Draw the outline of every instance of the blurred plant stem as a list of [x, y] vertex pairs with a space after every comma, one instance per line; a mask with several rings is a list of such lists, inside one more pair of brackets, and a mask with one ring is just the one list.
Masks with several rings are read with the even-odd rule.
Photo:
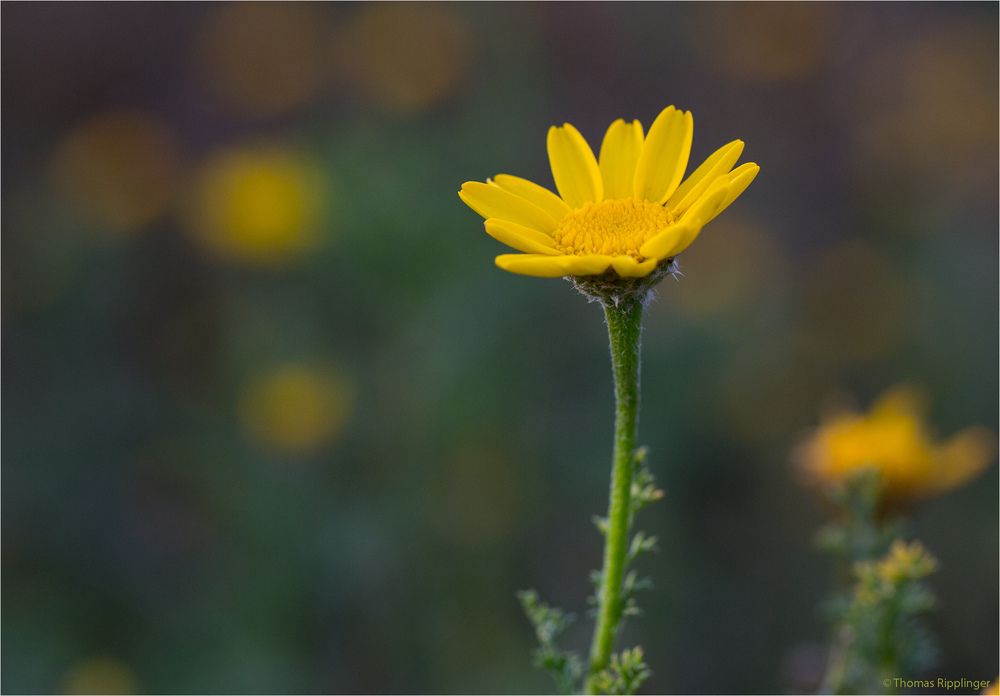
[[937, 569], [937, 562], [917, 540], [906, 545], [900, 521], [888, 519], [882, 511], [882, 490], [878, 474], [874, 469], [867, 469], [848, 480], [842, 490], [834, 492], [833, 501], [842, 511], [843, 519], [822, 529], [817, 540], [820, 546], [841, 560], [847, 587], [829, 604], [835, 624], [831, 641], [826, 673], [819, 692], [827, 694], [873, 693], [895, 693], [899, 690], [893, 679], [905, 675], [915, 675], [935, 663], [934, 639], [918, 619], [934, 606], [934, 597], [923, 580]]
[[838, 560], [842, 583], [852, 582], [852, 570], [855, 563], [873, 560], [886, 552], [894, 539], [902, 535], [903, 531], [898, 521], [880, 514], [882, 505], [881, 486], [878, 472], [872, 468], [864, 468], [847, 480], [842, 488], [831, 489], [829, 493], [832, 503], [839, 511], [839, 518], [819, 530], [816, 539], [817, 545]]
[[608, 666], [622, 613], [621, 591], [630, 523], [630, 494], [633, 477], [633, 460], [635, 449], [639, 395], [640, 355], [640, 339], [643, 305], [639, 298], [629, 298], [617, 303], [605, 302], [604, 306], [609, 335], [616, 396], [615, 440], [613, 452], [611, 480], [603, 565], [597, 598], [598, 602], [597, 617], [590, 658], [590, 675], [586, 687], [587, 693], [596, 693], [595, 676]]
[[[866, 468], [847, 481], [843, 489], [832, 492], [835, 504], [843, 510], [843, 517], [839, 523], [832, 523], [820, 529], [817, 538], [817, 545], [838, 559], [840, 582], [845, 586], [844, 591], [848, 592], [854, 578], [853, 569], [855, 564], [868, 562], [879, 556], [887, 547], [895, 529], [883, 530], [879, 528], [877, 513], [879, 502], [879, 477], [874, 469]], [[818, 693], [825, 694], [841, 694], [847, 679], [848, 662], [855, 635], [853, 628], [838, 621], [831, 638], [826, 673]], [[846, 600], [834, 604], [834, 611], [845, 611], [842, 607]]]

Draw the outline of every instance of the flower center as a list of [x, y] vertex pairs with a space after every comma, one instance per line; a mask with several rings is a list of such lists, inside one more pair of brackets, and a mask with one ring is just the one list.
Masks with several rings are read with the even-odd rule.
[[585, 204], [582, 208], [567, 213], [553, 233], [557, 249], [568, 255], [579, 255], [596, 254], [613, 256], [628, 255], [639, 261], [643, 259], [638, 250], [649, 239], [674, 222], [674, 216], [661, 205], [638, 199], [620, 199]]

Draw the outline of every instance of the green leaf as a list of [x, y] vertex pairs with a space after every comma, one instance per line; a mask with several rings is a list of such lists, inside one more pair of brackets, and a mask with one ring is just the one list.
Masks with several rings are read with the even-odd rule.
[[583, 679], [583, 663], [575, 653], [560, 650], [555, 642], [575, 619], [573, 615], [564, 614], [560, 609], [551, 607], [540, 601], [536, 590], [526, 590], [517, 594], [524, 610], [535, 631], [540, 646], [534, 651], [534, 663], [536, 667], [544, 669], [552, 675], [561, 694], [569, 694], [578, 692]]
[[596, 693], [621, 695], [632, 694], [653, 674], [643, 660], [643, 653], [640, 646], [633, 649], [623, 651], [620, 656], [616, 654], [612, 654], [609, 666], [595, 675], [591, 683]]

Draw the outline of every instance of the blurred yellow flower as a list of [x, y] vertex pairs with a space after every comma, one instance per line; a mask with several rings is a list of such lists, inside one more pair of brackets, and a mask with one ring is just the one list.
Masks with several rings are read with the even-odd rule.
[[780, 5], [769, 3], [706, 3], [702, 6], [706, 22], [699, 45], [706, 61], [713, 63], [728, 75], [742, 80], [768, 82], [802, 80], [813, 76], [825, 67], [835, 47], [836, 28], [839, 17], [839, 6], [834, 3], [797, 3]]
[[511, 272], [542, 277], [597, 276], [611, 269], [622, 278], [646, 277], [661, 264], [688, 248], [704, 225], [726, 208], [745, 190], [760, 168], [751, 162], [732, 169], [743, 150], [743, 141], [736, 140], [717, 150], [682, 183], [691, 148], [693, 127], [692, 115], [669, 107], [660, 113], [644, 138], [642, 124], [618, 119], [608, 128], [597, 159], [581, 134], [570, 124], [549, 129], [547, 144], [551, 167], [559, 195], [522, 178], [501, 174], [486, 182], [466, 182], [459, 193], [464, 202], [485, 218], [486, 233], [525, 254], [507, 254], [496, 257], [496, 265]]
[[908, 544], [901, 539], [895, 539], [889, 551], [883, 558], [878, 560], [874, 566], [876, 575], [880, 580], [893, 585], [897, 585], [904, 580], [917, 580], [929, 575], [937, 570], [938, 562], [924, 547], [920, 541], [916, 540]]
[[[849, 116], [858, 120], [845, 131], [849, 136], [847, 161], [860, 185], [884, 185], [887, 175], [922, 183], [934, 190], [933, 205], [967, 206], [969, 198], [995, 200], [995, 188], [990, 180], [997, 168], [994, 155], [998, 147], [997, 109], [995, 96], [996, 40], [993, 28], [958, 15], [950, 15], [918, 40], [888, 42], [859, 65], [853, 80], [859, 92], [849, 98], [855, 106]], [[900, 224], [900, 230], [919, 232], [950, 229], [946, 224]], [[895, 213], [895, 206], [887, 201], [870, 207], [884, 209], [889, 220]]]
[[197, 181], [190, 211], [190, 228], [196, 239], [216, 254], [233, 261], [255, 265], [280, 265], [299, 255], [316, 244], [324, 208], [325, 175], [319, 165], [304, 156], [274, 147], [256, 146], [219, 152], [206, 163]]
[[383, 109], [406, 114], [419, 113], [446, 101], [466, 80], [471, 62], [472, 39], [468, 25], [448, 4], [428, 3], [373, 3], [362, 5], [350, 24], [334, 41], [335, 73]]
[[317, 6], [306, 3], [276, 3], [234, 2], [215, 5], [206, 15], [194, 41], [194, 66], [207, 89], [240, 114], [253, 118], [268, 118], [289, 113], [303, 106], [319, 94], [324, 77], [324, 54], [327, 29], [324, 15]]
[[298, 455], [312, 453], [342, 431], [353, 404], [354, 395], [345, 378], [336, 372], [302, 364], [287, 364], [261, 378], [249, 386], [241, 400], [241, 416], [247, 430], [257, 439], [270, 448], [289, 454]]
[[994, 681], [986, 688], [981, 692], [985, 696], [1000, 696], [1000, 677], [999, 677]]
[[120, 660], [106, 656], [93, 656], [76, 663], [65, 675], [62, 682], [62, 692], [66, 694], [136, 694], [138, 689], [135, 676], [131, 669]]
[[166, 211], [173, 200], [180, 171], [180, 161], [177, 142], [167, 126], [154, 116], [135, 110], [116, 110], [100, 113], [82, 124], [67, 135], [55, 151], [50, 164], [50, 177], [53, 187], [74, 209], [112, 235], [123, 235], [135, 232], [154, 221]]
[[839, 486], [863, 469], [871, 468], [878, 472], [884, 496], [889, 500], [903, 502], [923, 499], [944, 493], [970, 481], [990, 464], [996, 452], [996, 436], [984, 427], [969, 427], [940, 444], [933, 440], [926, 427], [926, 398], [914, 387], [897, 386], [881, 396], [866, 415], [842, 411], [826, 419], [819, 429], [795, 451], [794, 460], [808, 485], [820, 487]]

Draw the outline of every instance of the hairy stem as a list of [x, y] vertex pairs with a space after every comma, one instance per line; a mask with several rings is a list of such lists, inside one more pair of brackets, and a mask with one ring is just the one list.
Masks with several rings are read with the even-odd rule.
[[590, 658], [590, 677], [586, 686], [587, 693], [593, 693], [593, 675], [607, 666], [613, 649], [622, 610], [620, 598], [624, 562], [628, 545], [630, 490], [632, 480], [639, 400], [640, 338], [643, 305], [639, 298], [630, 298], [618, 304], [605, 303], [605, 314], [608, 327], [616, 396], [616, 418], [608, 517], [601, 584], [598, 595], [598, 611]]

